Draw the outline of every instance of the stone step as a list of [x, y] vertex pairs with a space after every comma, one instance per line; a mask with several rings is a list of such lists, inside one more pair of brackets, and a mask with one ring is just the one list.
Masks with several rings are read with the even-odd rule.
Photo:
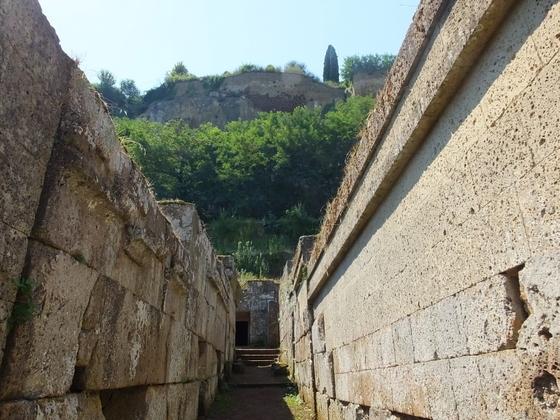
[[274, 359], [263, 360], [247, 359], [241, 359], [244, 364], [248, 366], [269, 366], [276, 362], [278, 360]]
[[235, 348], [237, 355], [242, 354], [272, 354], [276, 355], [280, 353], [280, 350], [277, 348]]
[[275, 360], [277, 359], [279, 355], [273, 354], [256, 354], [250, 353], [252, 354], [237, 354], [237, 358], [243, 360], [247, 359], [262, 360]]

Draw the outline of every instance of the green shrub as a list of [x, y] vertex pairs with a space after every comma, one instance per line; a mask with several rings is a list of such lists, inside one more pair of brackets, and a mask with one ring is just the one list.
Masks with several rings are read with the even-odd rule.
[[262, 252], [259, 252], [250, 241], [243, 242], [239, 241], [237, 249], [233, 254], [237, 269], [239, 270], [256, 274], [260, 278], [268, 273], [268, 266]]
[[291, 243], [296, 243], [300, 236], [313, 234], [318, 231], [319, 225], [319, 220], [309, 215], [301, 203], [298, 203], [297, 205], [286, 210], [284, 214], [277, 222], [279, 231], [286, 235]]
[[224, 76], [218, 75], [214, 75], [212, 76], [208, 76], [203, 78], [202, 81], [203, 85], [207, 90], [211, 91], [215, 91], [219, 89], [223, 82], [225, 78]]
[[356, 55], [345, 58], [341, 74], [346, 82], [351, 81], [356, 73], [360, 73], [373, 74], [388, 71], [392, 65], [395, 59], [395, 55], [385, 54], [371, 54], [373, 55], [358, 56]]
[[263, 67], [257, 65], [251, 64], [244, 64], [239, 67], [233, 72], [234, 75], [246, 73], [255, 72], [261, 72], [265, 70]]
[[167, 73], [165, 80], [168, 83], [174, 83], [180, 81], [184, 81], [197, 79], [197, 76], [189, 72], [185, 65], [181, 62], [178, 62], [172, 69], [172, 70]]
[[271, 64], [270, 64], [266, 66], [264, 70], [267, 72], [275, 73], [279, 73], [282, 71], [280, 67], [275, 66]]

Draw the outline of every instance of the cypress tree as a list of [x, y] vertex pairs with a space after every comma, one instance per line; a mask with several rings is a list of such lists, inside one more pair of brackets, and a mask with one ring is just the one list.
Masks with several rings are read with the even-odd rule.
[[330, 81], [332, 82], [339, 83], [339, 71], [338, 58], [335, 49], [332, 45], [329, 45], [325, 55], [323, 77], [323, 81], [326, 82]]

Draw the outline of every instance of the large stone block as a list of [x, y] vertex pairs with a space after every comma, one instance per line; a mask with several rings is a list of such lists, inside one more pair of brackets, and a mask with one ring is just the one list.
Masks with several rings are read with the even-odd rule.
[[475, 358], [469, 357], [461, 357], [450, 360], [450, 369], [453, 382], [453, 388], [455, 399], [457, 406], [457, 410], [460, 419], [470, 419], [474, 420], [486, 417], [486, 408], [484, 400], [484, 395], [481, 390], [480, 385], [478, 366]]
[[426, 362], [424, 371], [420, 371], [423, 375], [421, 379], [427, 396], [428, 404], [432, 418], [450, 419], [457, 418], [457, 407], [453, 390], [453, 381], [448, 360], [443, 360], [439, 361]]
[[206, 379], [214, 376], [218, 374], [218, 355], [214, 347], [210, 344], [206, 342], [199, 339], [198, 344], [198, 378], [202, 379]]
[[27, 249], [27, 237], [22, 233], [1, 222], [0, 223], [0, 299], [10, 302], [14, 301], [17, 292], [16, 281], [21, 275], [22, 270]]
[[209, 411], [211, 405], [215, 398], [217, 390], [218, 384], [218, 376], [214, 376], [204, 380], [200, 382], [199, 393], [199, 414], [206, 415]]
[[102, 411], [101, 402], [98, 395], [92, 394], [70, 394], [59, 398], [49, 398], [32, 401], [23, 400], [11, 402], [0, 402], [0, 418], [7, 420], [41, 420], [45, 419], [54, 420], [106, 420]]
[[31, 398], [62, 395], [68, 391], [72, 382], [78, 349], [78, 342], [82, 319], [90, 298], [90, 294], [99, 275], [94, 271], [67, 254], [36, 242], [30, 242], [26, 275], [34, 287], [32, 303], [20, 302], [15, 305], [27, 305], [32, 304], [36, 312], [29, 320], [15, 326], [9, 345], [6, 349], [4, 368], [0, 376], [3, 385], [0, 390], [0, 399]]
[[[109, 277], [116, 281], [140, 298], [155, 307], [160, 307], [164, 298], [164, 290], [167, 285], [168, 287], [165, 294], [166, 299], [173, 296], [184, 301], [184, 290], [181, 294], [181, 285], [174, 284], [170, 287], [166, 283], [164, 278], [165, 268], [164, 262], [158, 259], [144, 243], [142, 240], [137, 240], [133, 245], [130, 241], [120, 250], [110, 273]], [[130, 251], [133, 247], [135, 252]]]
[[10, 328], [10, 318], [12, 310], [13, 303], [4, 301], [0, 299], [0, 365], [2, 362], [5, 342]]
[[395, 360], [397, 365], [406, 364], [414, 363], [414, 348], [412, 340], [412, 334], [409, 317], [406, 317], [394, 324], [392, 336], [393, 336], [394, 344]]
[[558, 149], [538, 165], [526, 176], [518, 182], [517, 187], [520, 205], [531, 251], [535, 254], [557, 249], [560, 242], [560, 222], [558, 196], [558, 192], [560, 188], [560, 149]]
[[126, 231], [125, 226], [115, 209], [91, 184], [72, 168], [83, 163], [74, 162], [70, 163], [57, 162], [51, 166], [51, 171], [47, 174], [46, 191], [42, 199], [33, 233], [33, 237], [43, 242], [48, 243], [82, 260], [103, 274], [110, 275], [119, 251], [124, 245]]
[[25, 234], [30, 232], [40, 196], [45, 171], [60, 119], [62, 101], [66, 92], [72, 61], [62, 53], [55, 33], [41, 13], [36, 3], [31, 0], [24, 0], [20, 2], [6, 1], [1, 4], [0, 15], [0, 86], [2, 94], [0, 102], [0, 189], [2, 196], [0, 203], [0, 220]]
[[35, 1], [31, 0], [16, 1], [12, 0], [5, 0], [0, 5], [0, 19], [3, 29], [0, 35], [0, 42], [14, 47], [20, 60], [25, 64], [27, 71], [36, 79], [41, 81], [41, 87], [48, 97], [61, 101], [63, 96], [71, 67], [74, 63], [62, 52], [57, 35], [46, 19]]
[[334, 398], [334, 370], [332, 353], [318, 353], [313, 356], [313, 363], [315, 383], [315, 388], [318, 392]]
[[167, 367], [166, 382], [171, 383], [186, 382], [197, 378], [198, 362], [198, 338], [182, 324], [178, 321], [172, 319], [170, 324], [169, 335], [167, 342]]
[[175, 420], [196, 420], [198, 411], [199, 384], [195, 383], [175, 384], [156, 386], [140, 387], [102, 392], [103, 412], [107, 420], [156, 420], [160, 419]]
[[151, 384], [165, 383], [167, 368], [167, 348], [171, 319], [157, 309], [141, 300], [112, 280], [101, 276], [94, 289], [84, 319], [80, 336], [80, 346], [77, 363], [80, 373], [75, 384], [82, 389], [95, 390], [109, 389]]
[[520, 299], [515, 281], [504, 275], [499, 275], [480, 283], [452, 298], [457, 306], [457, 315], [460, 328], [460, 334], [466, 338], [468, 353], [473, 355], [492, 352], [515, 347], [519, 329], [524, 319], [523, 309], [518, 306]]
[[[530, 259], [519, 273], [519, 277], [521, 292], [524, 299], [528, 316], [522, 326], [517, 347], [533, 353], [541, 353], [547, 349], [550, 340], [554, 337], [560, 337], [560, 251], [541, 254]], [[555, 351], [550, 347], [549, 352], [553, 353]]]
[[435, 315], [433, 308], [430, 307], [417, 313], [411, 317], [411, 328], [413, 332], [414, 360], [417, 362], [429, 361], [437, 358], [437, 347], [433, 319]]

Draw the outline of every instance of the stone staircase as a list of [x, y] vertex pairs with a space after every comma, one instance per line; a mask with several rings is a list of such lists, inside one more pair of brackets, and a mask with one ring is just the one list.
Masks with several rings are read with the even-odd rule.
[[238, 387], [271, 387], [291, 385], [291, 383], [283, 370], [279, 370], [277, 364], [280, 354], [279, 349], [273, 348], [236, 348], [236, 359], [234, 366], [231, 385]]
[[274, 363], [278, 361], [280, 353], [279, 349], [275, 348], [236, 348], [236, 360], [243, 362], [247, 366], [260, 366], [258, 367], [270, 366]]

